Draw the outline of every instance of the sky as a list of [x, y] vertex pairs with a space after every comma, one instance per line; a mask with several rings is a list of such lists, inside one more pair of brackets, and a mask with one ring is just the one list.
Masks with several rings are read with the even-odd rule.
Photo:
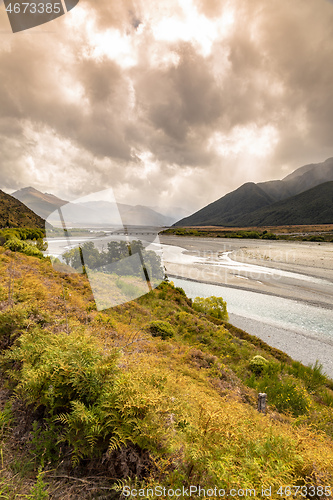
[[28, 186], [71, 200], [107, 188], [112, 188], [118, 202], [154, 206], [177, 206], [191, 213], [249, 181], [258, 182], [282, 178], [302, 165], [320, 162], [333, 155], [333, 3], [327, 0], [80, 0], [78, 6], [64, 16], [27, 31], [12, 34], [4, 5], [0, 2], [0, 188], [8, 192]]

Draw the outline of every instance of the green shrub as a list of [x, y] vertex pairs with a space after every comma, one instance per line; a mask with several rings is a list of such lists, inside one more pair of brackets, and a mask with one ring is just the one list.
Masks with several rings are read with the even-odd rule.
[[5, 248], [15, 252], [18, 252], [26, 254], [26, 255], [41, 258], [43, 257], [43, 253], [34, 244], [28, 243], [19, 239], [15, 237], [11, 237], [13, 238], [8, 239], [6, 243], [4, 245]]
[[278, 236], [276, 234], [272, 233], [265, 232], [267, 233], [263, 234], [262, 239], [267, 239], [274, 240], [278, 239]]
[[263, 357], [259, 355], [257, 355], [252, 358], [249, 364], [251, 371], [252, 371], [256, 374], [261, 374], [266, 367], [267, 367], [269, 362]]
[[184, 288], [179, 287], [175, 287], [175, 291], [176, 290], [182, 295], [186, 297], [186, 294], [184, 290], [182, 289]]
[[172, 326], [168, 323], [164, 321], [158, 320], [154, 321], [151, 321], [148, 325], [148, 329], [154, 338], [155, 337], [160, 337], [164, 340], [168, 338], [170, 338], [174, 336], [174, 330]]
[[196, 297], [193, 302], [193, 307], [196, 311], [204, 313], [216, 318], [227, 321], [228, 320], [227, 305], [225, 301], [220, 297], [211, 296], [207, 298]]
[[310, 405], [310, 401], [306, 390], [300, 387], [291, 379], [287, 379], [270, 385], [267, 391], [272, 402], [278, 411], [284, 412], [289, 411], [295, 416], [305, 414], [308, 412]]
[[310, 236], [307, 240], [313, 242], [321, 242], [325, 241], [325, 238], [323, 236], [319, 235], [314, 235]]
[[8, 228], [0, 230], [0, 236], [5, 238], [5, 240], [9, 240], [13, 237], [15, 237], [21, 240], [35, 240], [42, 239], [45, 235], [45, 231], [41, 229], [33, 228]]

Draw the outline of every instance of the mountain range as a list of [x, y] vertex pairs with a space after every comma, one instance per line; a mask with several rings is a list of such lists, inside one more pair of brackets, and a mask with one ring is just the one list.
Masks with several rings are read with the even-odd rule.
[[221, 226], [228, 227], [267, 226], [301, 224], [324, 224], [333, 223], [333, 157], [321, 163], [306, 165], [297, 169], [283, 179], [257, 183], [248, 182], [191, 215], [176, 222], [176, 213], [181, 214], [181, 209], [170, 207], [164, 210], [164, 214], [158, 212], [158, 206], [153, 208], [140, 205], [135, 206], [105, 201], [89, 201], [77, 203], [70, 203], [49, 193], [43, 193], [32, 187], [23, 188], [9, 195], [0, 190], [0, 227], [44, 227], [46, 218], [52, 224], [51, 214], [55, 213], [57, 219], [57, 210], [61, 207], [67, 223], [97, 225], [125, 225], [168, 226], [174, 223], [174, 226]]
[[190, 216], [180, 220], [173, 226], [216, 226], [233, 227], [304, 224], [318, 224], [333, 223], [333, 158], [329, 158], [324, 163], [304, 165], [281, 180], [276, 180], [258, 183], [248, 182], [214, 202], [201, 209]]
[[135, 206], [107, 201], [68, 202], [53, 195], [48, 193], [43, 193], [32, 187], [26, 187], [14, 192], [11, 196], [19, 200], [41, 217], [56, 225], [60, 222], [58, 211], [60, 207], [64, 218], [68, 224], [83, 225], [87, 224], [92, 225], [114, 225], [155, 226], [168, 226], [174, 223], [180, 216], [176, 217], [162, 214], [152, 208], [140, 205]]

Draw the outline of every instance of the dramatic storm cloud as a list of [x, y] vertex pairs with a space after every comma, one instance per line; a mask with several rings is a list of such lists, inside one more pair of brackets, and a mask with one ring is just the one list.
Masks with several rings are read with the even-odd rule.
[[175, 205], [194, 211], [247, 181], [260, 181], [283, 177], [302, 164], [321, 161], [333, 155], [332, 132], [333, 100], [331, 96], [333, 83], [333, 4], [326, 0], [250, 0], [162, 0], [158, 2], [131, 0], [82, 0], [70, 13], [44, 25], [16, 34], [11, 33], [4, 5], [0, 5], [0, 188], [11, 190], [30, 185], [65, 198], [73, 198], [111, 186], [119, 201], [132, 204]]

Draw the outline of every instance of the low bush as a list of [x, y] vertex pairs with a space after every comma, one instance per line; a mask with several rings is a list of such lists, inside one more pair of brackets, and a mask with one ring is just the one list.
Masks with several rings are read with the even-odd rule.
[[288, 372], [292, 375], [303, 380], [308, 390], [314, 391], [320, 386], [326, 383], [327, 379], [323, 372], [323, 368], [321, 364], [317, 361], [314, 365], [310, 366], [305, 366], [297, 361], [293, 361], [289, 367], [288, 365]]
[[33, 257], [43, 258], [43, 254], [39, 248], [33, 244], [32, 243], [28, 243], [19, 239], [15, 237], [13, 237], [6, 241], [4, 245], [5, 248], [15, 252], [18, 252], [23, 253], [29, 256], [35, 256]]
[[251, 371], [252, 371], [257, 374], [261, 374], [268, 364], [268, 361], [263, 357], [259, 355], [257, 355], [252, 358], [249, 364]]
[[196, 311], [208, 314], [213, 317], [218, 319], [228, 321], [227, 305], [225, 301], [220, 297], [211, 296], [207, 298], [196, 297], [193, 302], [193, 307]]
[[148, 330], [149, 330], [153, 337], [160, 337], [164, 340], [168, 338], [170, 338], [174, 336], [174, 330], [172, 326], [168, 323], [164, 321], [158, 320], [154, 320], [156, 321], [151, 321], [148, 326]]

